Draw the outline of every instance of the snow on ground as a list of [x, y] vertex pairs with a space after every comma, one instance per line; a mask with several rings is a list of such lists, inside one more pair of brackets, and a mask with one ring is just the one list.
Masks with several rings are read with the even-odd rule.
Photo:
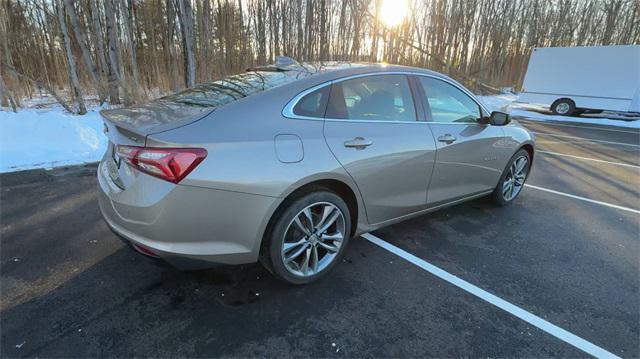
[[103, 126], [99, 113], [100, 107], [91, 108], [85, 116], [70, 115], [59, 106], [40, 109], [22, 109], [15, 113], [0, 108], [0, 172], [11, 172], [21, 170], [37, 168], [46, 168], [99, 161], [104, 153], [108, 142], [102, 132]]
[[532, 120], [543, 121], [558, 121], [584, 123], [606, 125], [630, 128], [640, 128], [640, 118], [627, 117], [621, 114], [613, 112], [604, 112], [600, 114], [585, 114], [577, 117], [553, 115], [549, 110], [544, 107], [515, 102], [519, 96], [513, 94], [503, 94], [491, 96], [477, 96], [489, 109], [494, 110], [507, 112], [514, 116], [521, 116]]

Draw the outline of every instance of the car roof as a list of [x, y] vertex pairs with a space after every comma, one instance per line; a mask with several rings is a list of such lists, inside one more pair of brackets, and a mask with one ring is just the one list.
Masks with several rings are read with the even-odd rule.
[[[212, 82], [202, 83], [195, 86], [155, 100], [143, 106], [135, 106], [135, 112], [141, 112], [144, 106], [151, 110], [156, 105], [165, 108], [168, 104], [177, 105], [181, 108], [186, 107], [194, 107], [213, 108], [278, 87], [288, 88], [297, 91], [349, 76], [388, 72], [405, 73], [421, 73], [436, 77], [448, 79], [445, 75], [432, 71], [419, 68], [381, 63], [349, 62], [328, 61], [318, 62], [299, 63], [292, 59], [279, 56], [275, 64], [247, 69], [244, 73], [235, 74]], [[103, 116], [107, 115], [112, 112], [118, 111], [104, 111]]]
[[290, 67], [285, 70], [293, 74], [305, 74], [312, 75], [327, 74], [336, 78], [352, 75], [369, 73], [384, 72], [405, 72], [422, 73], [441, 78], [449, 78], [440, 73], [428, 69], [406, 66], [383, 63], [353, 62], [343, 62], [332, 61], [328, 62], [312, 62], [299, 64], [297, 67]]
[[284, 81], [283, 87], [289, 88], [298, 91], [350, 76], [392, 72], [390, 73], [406, 73], [423, 74], [457, 83], [456, 81], [443, 74], [426, 69], [406, 66], [381, 63], [353, 62], [347, 62], [327, 61], [325, 62], [313, 62], [291, 65], [280, 68], [273, 66], [250, 69], [247, 71], [274, 71], [284, 75], [289, 79]]

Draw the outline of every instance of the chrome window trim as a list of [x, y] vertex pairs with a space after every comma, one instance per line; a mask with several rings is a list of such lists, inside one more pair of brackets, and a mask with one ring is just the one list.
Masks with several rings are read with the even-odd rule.
[[342, 122], [349, 121], [347, 122], [375, 123], [384, 123], [405, 124], [425, 124], [428, 122], [424, 121], [418, 121], [420, 120], [412, 121], [399, 121], [377, 120], [369, 120], [347, 119], [342, 119], [326, 118], [325, 121], [334, 122]]
[[424, 121], [417, 119], [414, 121], [386, 121], [368, 120], [348, 119], [326, 118], [297, 115], [293, 113], [293, 109], [303, 97], [312, 92], [330, 85], [352, 79], [371, 76], [390, 75], [401, 75], [410, 76], [410, 75], [427, 77], [443, 81], [455, 87], [471, 98], [482, 110], [488, 114], [492, 113], [476, 98], [476, 96], [465, 88], [450, 80], [439, 76], [424, 73], [409, 71], [389, 71], [385, 72], [378, 72], [350, 75], [332, 80], [316, 85], [301, 92], [288, 102], [281, 112], [282, 116], [292, 119], [324, 121], [330, 121], [374, 123], [416, 123], [439, 124], [474, 125], [485, 125], [478, 123], [442, 122]]
[[474, 123], [468, 122], [443, 122], [425, 121], [425, 122], [430, 124], [431, 125], [445, 125], [474, 126], [488, 126], [491, 124], [486, 123], [482, 123], [478, 122]]

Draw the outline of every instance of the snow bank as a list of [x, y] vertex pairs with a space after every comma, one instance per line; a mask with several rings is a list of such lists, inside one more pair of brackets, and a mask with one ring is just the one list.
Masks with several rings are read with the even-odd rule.
[[37, 168], [45, 168], [99, 161], [106, 150], [107, 140], [102, 131], [103, 125], [99, 113], [100, 107], [91, 108], [85, 116], [72, 115], [65, 112], [59, 107], [42, 109], [23, 109], [16, 113], [0, 110], [0, 172], [11, 172], [21, 170]]
[[604, 112], [600, 114], [586, 114], [574, 117], [553, 115], [547, 109], [527, 104], [519, 103], [515, 102], [519, 96], [513, 94], [503, 94], [491, 96], [477, 96], [489, 109], [494, 110], [507, 112], [514, 116], [521, 116], [531, 120], [544, 121], [558, 121], [582, 123], [606, 125], [630, 128], [640, 128], [640, 119], [630, 120], [634, 118], [624, 117], [613, 112]]

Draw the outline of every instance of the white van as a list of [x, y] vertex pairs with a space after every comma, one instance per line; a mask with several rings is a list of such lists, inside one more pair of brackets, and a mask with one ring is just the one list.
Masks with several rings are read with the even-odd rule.
[[603, 110], [622, 112], [640, 113], [640, 45], [630, 45], [628, 46], [610, 46], [537, 48], [533, 49], [518, 102], [548, 106], [553, 113], [560, 115], [576, 115], [586, 112], [599, 112]]

